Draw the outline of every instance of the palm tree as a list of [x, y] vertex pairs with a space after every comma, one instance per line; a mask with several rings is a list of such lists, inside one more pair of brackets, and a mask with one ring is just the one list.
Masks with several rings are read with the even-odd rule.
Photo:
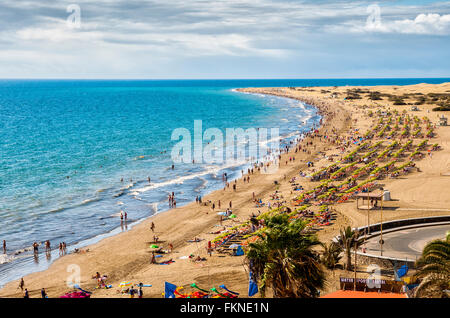
[[322, 254], [321, 259], [322, 264], [326, 266], [329, 269], [334, 269], [337, 265], [342, 257], [341, 255], [340, 255], [342, 251], [342, 247], [337, 243], [336, 242], [332, 242], [328, 244], [322, 244], [323, 250]]
[[347, 270], [351, 270], [352, 266], [351, 265], [351, 250], [352, 248], [357, 249], [363, 242], [363, 238], [360, 238], [360, 234], [359, 231], [355, 231], [349, 226], [347, 226], [347, 227], [343, 229], [341, 227], [340, 231], [340, 235], [337, 244], [339, 244], [345, 252], [347, 260], [346, 264], [346, 268]]
[[261, 231], [257, 233], [259, 240], [250, 244], [246, 256], [247, 263], [254, 276], [259, 283], [259, 288], [262, 297], [265, 297], [266, 288], [271, 287], [274, 297], [306, 297], [308, 298], [317, 297], [319, 289], [323, 288], [325, 280], [324, 272], [321, 267], [319, 254], [313, 250], [314, 246], [321, 245], [316, 236], [306, 231], [307, 222], [300, 219], [290, 222], [288, 215], [283, 214], [265, 218], [265, 223], [266, 227]]
[[435, 240], [427, 244], [424, 248], [421, 256], [416, 263], [418, 270], [415, 277], [423, 279], [415, 291], [415, 297], [448, 297], [447, 291], [450, 289], [450, 235], [448, 234], [446, 240]]

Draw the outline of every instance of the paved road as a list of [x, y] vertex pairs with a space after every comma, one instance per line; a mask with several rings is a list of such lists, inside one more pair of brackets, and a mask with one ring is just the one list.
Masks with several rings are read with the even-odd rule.
[[[383, 235], [384, 244], [383, 247], [383, 256], [402, 258], [406, 258], [415, 260], [420, 256], [424, 246], [429, 242], [435, 239], [441, 239], [445, 238], [446, 232], [450, 230], [450, 225], [442, 225], [440, 226], [432, 226], [420, 228], [407, 229], [384, 234]], [[380, 237], [378, 236], [367, 240], [366, 245], [366, 252], [370, 254], [380, 255], [380, 245], [379, 243]]]

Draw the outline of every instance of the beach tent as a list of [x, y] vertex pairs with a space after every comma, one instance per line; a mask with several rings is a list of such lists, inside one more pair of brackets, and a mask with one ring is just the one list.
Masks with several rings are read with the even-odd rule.
[[402, 265], [398, 271], [397, 270], [397, 274], [398, 278], [400, 278], [406, 275], [407, 274], [409, 269], [407, 265]]
[[257, 293], [258, 293], [258, 288], [257, 284], [254, 279], [253, 274], [250, 270], [249, 277], [249, 283], [248, 296], [251, 297]]
[[235, 256], [240, 256], [244, 255], [244, 252], [241, 245], [239, 245], [236, 251]]
[[175, 296], [175, 292], [177, 288], [177, 286], [173, 284], [166, 282], [165, 283], [165, 289], [164, 298], [176, 298]]

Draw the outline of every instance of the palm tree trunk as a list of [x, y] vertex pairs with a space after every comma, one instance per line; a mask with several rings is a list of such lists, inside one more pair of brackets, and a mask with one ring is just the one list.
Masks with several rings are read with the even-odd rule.
[[347, 249], [346, 252], [347, 258], [346, 267], [347, 265], [347, 270], [350, 271], [352, 267], [351, 264], [351, 249]]

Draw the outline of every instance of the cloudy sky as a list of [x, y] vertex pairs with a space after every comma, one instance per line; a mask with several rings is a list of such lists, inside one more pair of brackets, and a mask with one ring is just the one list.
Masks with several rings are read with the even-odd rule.
[[450, 77], [450, 1], [388, 0], [384, 1], [318, 0], [312, 1], [290, 0], [42, 0], [0, 0], [0, 78], [146, 78], [150, 79], [201, 78], [324, 78], [373, 77]]

